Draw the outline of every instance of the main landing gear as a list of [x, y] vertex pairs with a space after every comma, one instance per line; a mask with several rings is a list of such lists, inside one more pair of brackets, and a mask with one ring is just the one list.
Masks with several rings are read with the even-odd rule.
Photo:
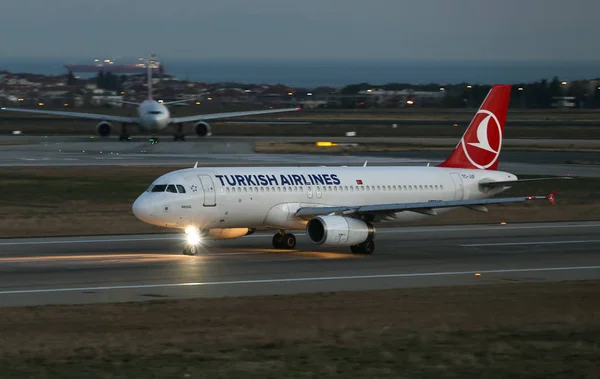
[[178, 124], [176, 125], [177, 129], [176, 133], [174, 133], [174, 141], [185, 141], [185, 136], [183, 132], [183, 126], [182, 124]]
[[122, 124], [121, 132], [119, 136], [119, 141], [129, 141], [131, 137], [129, 133], [127, 131], [127, 124]]
[[283, 230], [273, 236], [272, 242], [274, 249], [284, 249], [289, 250], [293, 249], [296, 245], [296, 236], [290, 233], [285, 233]]
[[374, 246], [375, 248], [374, 242], [372, 239], [368, 239], [368, 240], [360, 244], [351, 246], [351, 252], [354, 254], [360, 254], [369, 255], [373, 253], [374, 251]]

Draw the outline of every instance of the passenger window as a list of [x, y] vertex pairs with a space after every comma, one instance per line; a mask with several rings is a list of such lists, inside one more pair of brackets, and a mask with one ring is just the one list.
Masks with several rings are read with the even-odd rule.
[[166, 190], [167, 186], [168, 185], [156, 185], [152, 188], [152, 192], [164, 192]]
[[230, 192], [230, 188], [228, 186], [226, 189], [227, 194], [228, 193]]
[[180, 185], [177, 185], [178, 192], [181, 193], [186, 193], [184, 186]]

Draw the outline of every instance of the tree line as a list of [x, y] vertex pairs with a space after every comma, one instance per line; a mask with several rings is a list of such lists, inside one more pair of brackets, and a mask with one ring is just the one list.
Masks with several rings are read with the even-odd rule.
[[[569, 82], [562, 82], [555, 76], [551, 81], [542, 80], [531, 83], [518, 83], [513, 85], [510, 106], [514, 108], [552, 108], [557, 98], [566, 97], [571, 97], [575, 108], [600, 108], [600, 80], [589, 80]], [[341, 91], [342, 98], [341, 102], [343, 107], [374, 106], [369, 103], [370, 95], [360, 96], [361, 91], [380, 89], [391, 91], [409, 90], [435, 92], [443, 90], [444, 94], [438, 103], [429, 103], [428, 106], [437, 107], [441, 106], [450, 108], [477, 107], [481, 104], [492, 86], [465, 83], [446, 85], [434, 83], [423, 85], [415, 85], [404, 83], [393, 83], [382, 85], [372, 85], [368, 83], [361, 83], [344, 86]]]

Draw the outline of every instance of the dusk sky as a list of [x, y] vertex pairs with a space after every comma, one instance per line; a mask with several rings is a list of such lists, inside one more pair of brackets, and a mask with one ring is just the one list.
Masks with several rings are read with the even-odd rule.
[[600, 60], [600, 46], [596, 43], [600, 32], [600, 0], [410, 0], [219, 0], [209, 1], [187, 0], [54, 0], [47, 2], [36, 0], [3, 0], [0, 15], [0, 57], [66, 57], [79, 58], [102, 57], [113, 58], [143, 56], [153, 52], [166, 59], [187, 58], [201, 59], [238, 58], [320, 59], [469, 60]]

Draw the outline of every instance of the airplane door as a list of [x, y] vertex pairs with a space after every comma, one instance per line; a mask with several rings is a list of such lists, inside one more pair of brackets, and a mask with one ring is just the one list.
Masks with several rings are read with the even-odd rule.
[[450, 175], [454, 183], [455, 191], [455, 196], [454, 200], [462, 200], [464, 196], [464, 187], [462, 179], [459, 174], [455, 173], [451, 173]]
[[203, 206], [216, 206], [216, 193], [215, 189], [214, 184], [211, 177], [207, 175], [199, 175], [200, 182], [204, 192], [204, 201]]
[[313, 198], [313, 191], [312, 186], [308, 186], [307, 191], [307, 197], [309, 198]]

